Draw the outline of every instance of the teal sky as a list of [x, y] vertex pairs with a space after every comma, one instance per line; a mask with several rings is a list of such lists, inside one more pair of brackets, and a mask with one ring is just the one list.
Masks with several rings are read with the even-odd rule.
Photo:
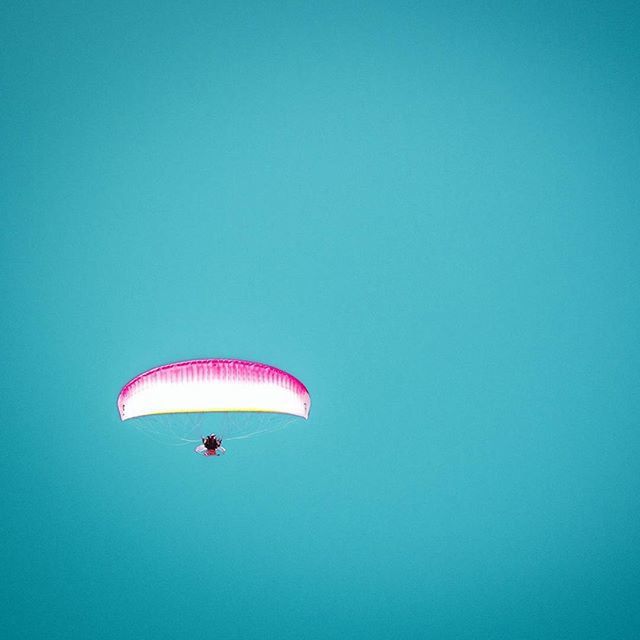
[[[640, 10], [635, 2], [146, 2], [22, 2], [3, 4], [0, 23], [0, 150], [2, 395], [0, 636], [13, 639], [391, 639], [630, 639], [640, 637], [640, 340]], [[233, 443], [224, 459], [206, 461], [185, 448], [158, 445], [117, 417], [116, 394], [132, 376], [158, 364], [196, 357], [239, 357], [285, 367], [307, 384], [313, 399], [311, 419], [274, 435]]]

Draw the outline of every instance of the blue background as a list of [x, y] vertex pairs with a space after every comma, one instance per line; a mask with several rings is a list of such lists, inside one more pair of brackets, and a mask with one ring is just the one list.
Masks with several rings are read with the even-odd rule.
[[[339, 2], [8, 3], [2, 8], [1, 230], [2, 435], [0, 631], [7, 638], [518, 638], [637, 638], [640, 633], [639, 477], [640, 165], [640, 13], [635, 2]], [[205, 461], [184, 448], [160, 447], [119, 419], [114, 401], [121, 386], [139, 371], [174, 360], [209, 356], [249, 358], [286, 368], [307, 383], [314, 401], [310, 422], [271, 436], [233, 443], [225, 459]]]

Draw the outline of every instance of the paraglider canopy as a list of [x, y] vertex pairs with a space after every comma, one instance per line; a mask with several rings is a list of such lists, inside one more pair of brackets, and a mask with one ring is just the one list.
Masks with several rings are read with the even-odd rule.
[[307, 419], [310, 411], [310, 396], [304, 384], [287, 372], [265, 364], [233, 359], [201, 359], [174, 363], [155, 368], [138, 375], [122, 388], [117, 401], [121, 420], [159, 414], [213, 412], [262, 412], [286, 414]]

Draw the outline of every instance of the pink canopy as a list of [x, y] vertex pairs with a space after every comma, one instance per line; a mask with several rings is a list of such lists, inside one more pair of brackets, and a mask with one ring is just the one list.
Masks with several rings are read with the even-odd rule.
[[269, 365], [233, 359], [202, 359], [169, 364], [152, 369], [137, 376], [123, 387], [118, 397], [118, 409], [122, 420], [156, 414], [202, 412], [263, 412], [289, 414], [307, 419], [311, 405], [309, 393], [303, 383], [289, 373]]

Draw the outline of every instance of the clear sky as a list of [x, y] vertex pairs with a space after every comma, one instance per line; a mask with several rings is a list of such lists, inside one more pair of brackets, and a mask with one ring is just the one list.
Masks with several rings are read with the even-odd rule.
[[[0, 636], [13, 639], [391, 639], [628, 639], [640, 637], [639, 463], [640, 451], [640, 179], [640, 12], [636, 2], [13, 2], [3, 3], [0, 22], [0, 198], [2, 447], [0, 451]], [[271, 436], [235, 442], [224, 459], [203, 459], [186, 448], [161, 446], [118, 419], [115, 397], [133, 375], [158, 364], [195, 357], [238, 357], [284, 367], [306, 383], [314, 400], [310, 421]]]

